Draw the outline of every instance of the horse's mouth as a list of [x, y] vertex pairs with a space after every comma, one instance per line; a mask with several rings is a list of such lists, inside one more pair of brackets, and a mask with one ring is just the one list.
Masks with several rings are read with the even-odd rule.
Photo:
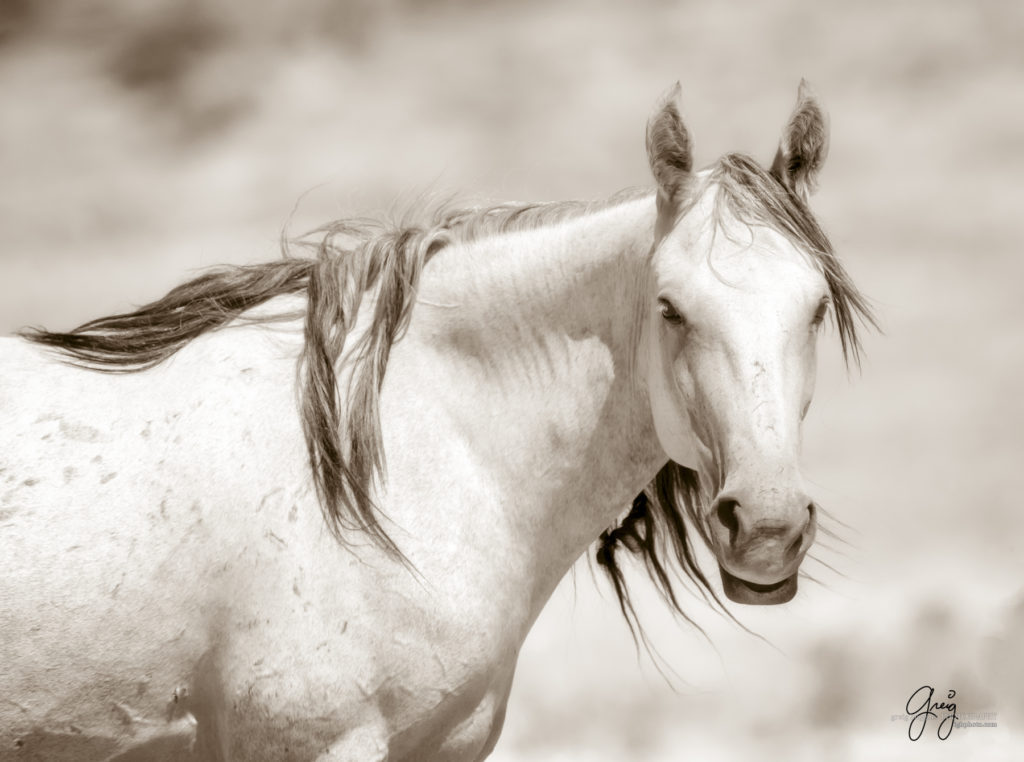
[[779, 582], [771, 584], [760, 584], [749, 582], [733, 575], [720, 565], [720, 572], [724, 592], [731, 602], [752, 605], [775, 605], [788, 602], [794, 597], [797, 591], [797, 572]]

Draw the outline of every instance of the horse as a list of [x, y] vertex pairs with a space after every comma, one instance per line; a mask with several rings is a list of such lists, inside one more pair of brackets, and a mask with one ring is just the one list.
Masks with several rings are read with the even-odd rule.
[[872, 316], [807, 205], [827, 151], [827, 120], [804, 82], [769, 168], [738, 152], [695, 170], [677, 83], [658, 103], [646, 125], [646, 149], [655, 189], [624, 191], [599, 202], [520, 203], [461, 209], [449, 203], [416, 221], [339, 220], [289, 242], [279, 261], [209, 270], [135, 311], [93, 320], [65, 333], [29, 329], [0, 343], [0, 685], [0, 757], [22, 760], [481, 760], [499, 738], [519, 648], [560, 578], [592, 544], [629, 620], [632, 609], [621, 562], [635, 556], [681, 614], [675, 587], [689, 577], [705, 595], [720, 599], [693, 555], [697, 537], [715, 554], [725, 597], [742, 604], [780, 604], [791, 599], [819, 518], [798, 469], [802, 421], [812, 398], [819, 330], [830, 313], [847, 358], [860, 356], [857, 327]]

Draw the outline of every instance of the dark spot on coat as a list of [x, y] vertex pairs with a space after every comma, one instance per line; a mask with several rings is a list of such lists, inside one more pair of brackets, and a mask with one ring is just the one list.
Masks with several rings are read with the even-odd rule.
[[64, 483], [67, 484], [75, 477], [76, 473], [75, 468], [68, 466], [63, 469], [63, 473]]
[[267, 530], [264, 534], [265, 537], [272, 540], [276, 543], [282, 548], [288, 547], [286, 541], [274, 533], [273, 531]]
[[260, 512], [267, 504], [271, 497], [273, 497], [276, 493], [281, 492], [284, 488], [279, 487], [273, 489], [262, 497], [256, 509], [256, 512]]
[[102, 456], [100, 455], [95, 455], [90, 461], [94, 463], [98, 463], [102, 462]]
[[99, 430], [86, 425], [61, 420], [59, 429], [61, 434], [66, 438], [76, 441], [93, 442], [99, 438], [100, 434]]
[[40, 480], [36, 478], [27, 478], [21, 483], [25, 486], [31, 487], [39, 483]]
[[298, 506], [294, 503], [291, 507], [287, 517], [288, 522], [293, 523], [297, 521]]
[[115, 478], [117, 475], [116, 471], [102, 476], [99, 483], [104, 484]]

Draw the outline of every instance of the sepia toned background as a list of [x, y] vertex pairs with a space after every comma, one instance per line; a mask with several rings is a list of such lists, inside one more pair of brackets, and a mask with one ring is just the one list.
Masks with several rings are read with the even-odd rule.
[[[797, 599], [783, 607], [731, 609], [757, 638], [693, 597], [688, 609], [709, 635], [674, 620], [634, 574], [645, 621], [668, 678], [635, 648], [612, 595], [583, 560], [558, 590], [524, 645], [497, 760], [962, 760], [1010, 760], [1024, 748], [1024, 331], [1024, 6], [1012, 0], [725, 3], [480, 0], [264, 0], [257, 9], [246, 0], [9, 0], [0, 8], [0, 332], [35, 323], [58, 329], [154, 299], [200, 266], [274, 258], [283, 225], [296, 232], [344, 214], [387, 212], [429, 194], [465, 191], [470, 199], [586, 199], [648, 182], [642, 127], [657, 95], [679, 78], [700, 165], [731, 149], [770, 160], [802, 75], [811, 81], [832, 117], [832, 146], [814, 206], [855, 279], [873, 301], [885, 333], [868, 335], [863, 370], [846, 373], [835, 340], [822, 347], [818, 392], [805, 429], [805, 471], [817, 499], [848, 527], [810, 562]], [[933, 720], [916, 744], [899, 717], [912, 691], [927, 683], [941, 699], [952, 688], [963, 720], [985, 712], [996, 727], [956, 728], [941, 742]]]

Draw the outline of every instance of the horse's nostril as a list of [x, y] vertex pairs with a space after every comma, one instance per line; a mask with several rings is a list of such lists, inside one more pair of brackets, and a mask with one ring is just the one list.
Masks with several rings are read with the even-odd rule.
[[792, 559], [800, 552], [809, 533], [814, 531], [815, 515], [815, 507], [813, 502], [807, 504], [807, 515], [806, 520], [786, 550], [786, 557]]
[[795, 538], [786, 551], [786, 558], [793, 558], [799, 551], [803, 543], [804, 536], [803, 533], [799, 533]]
[[716, 514], [719, 521], [727, 530], [729, 535], [729, 545], [734, 546], [739, 527], [739, 520], [737, 516], [738, 502], [732, 499], [725, 498], [719, 500]]

